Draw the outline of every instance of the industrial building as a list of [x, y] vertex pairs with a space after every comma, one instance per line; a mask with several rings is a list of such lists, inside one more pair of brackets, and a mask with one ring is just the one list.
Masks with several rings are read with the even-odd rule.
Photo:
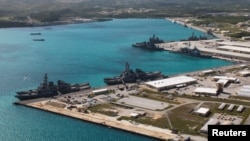
[[230, 104], [228, 108], [227, 109], [228, 111], [232, 111], [234, 109], [235, 105], [234, 104]]
[[218, 89], [217, 88], [213, 88], [199, 87], [200, 88], [196, 88], [194, 92], [195, 92], [195, 94], [207, 95], [211, 96], [209, 95], [216, 96], [218, 93]]
[[215, 71], [210, 69], [209, 70], [205, 70], [201, 72], [202, 75], [206, 75], [215, 73]]
[[104, 89], [93, 90], [92, 93], [95, 94], [101, 94], [108, 93], [108, 89], [104, 88]]
[[221, 105], [217, 108], [220, 110], [223, 110], [227, 104], [225, 103], [224, 103], [220, 104]]
[[155, 89], [159, 91], [178, 87], [181, 85], [184, 86], [195, 83], [198, 81], [194, 78], [186, 76], [175, 76], [177, 77], [168, 78], [154, 81], [146, 82], [145, 84], [147, 87]]
[[250, 48], [250, 44], [249, 43], [239, 42], [217, 42], [217, 45], [224, 46], [236, 46], [241, 47]]
[[229, 81], [230, 80], [224, 79], [219, 79], [216, 83], [217, 85], [222, 84], [223, 87], [228, 85]]
[[235, 83], [239, 82], [239, 79], [233, 77], [221, 76], [214, 76], [212, 79], [215, 81], [222, 80], [220, 79], [225, 80], [229, 80], [227, 81]]
[[240, 105], [237, 109], [236, 111], [238, 112], [242, 112], [245, 107], [242, 105]]
[[200, 130], [201, 133], [207, 133], [208, 131], [208, 125], [218, 125], [220, 123], [218, 119], [214, 118], [210, 118], [204, 125]]
[[250, 85], [244, 85], [240, 90], [238, 93], [238, 96], [245, 97], [250, 97]]
[[250, 54], [250, 48], [241, 47], [231, 46], [219, 46], [221, 47], [217, 47], [217, 49], [222, 50], [236, 52], [241, 53]]
[[220, 50], [209, 48], [199, 48], [200, 51], [204, 53], [213, 54], [217, 56], [232, 58], [238, 59], [249, 60], [250, 60], [250, 55], [245, 53], [232, 52], [230, 51]]
[[199, 115], [206, 116], [210, 113], [210, 109], [208, 108], [201, 107], [197, 109], [194, 111], [194, 113]]
[[242, 71], [241, 72], [240, 70], [239, 75], [245, 77], [250, 76], [250, 71], [248, 70], [244, 70]]

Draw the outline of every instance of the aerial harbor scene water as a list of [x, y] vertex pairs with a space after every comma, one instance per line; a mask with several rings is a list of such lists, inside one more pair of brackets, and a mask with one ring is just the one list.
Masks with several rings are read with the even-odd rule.
[[[142, 141], [173, 140], [180, 141], [184, 140], [207, 141], [208, 125], [239, 125], [250, 123], [249, 95], [250, 89], [249, 42], [235, 41], [237, 38], [228, 38], [227, 32], [219, 32], [209, 26], [196, 26], [189, 22], [190, 18], [179, 18], [175, 17], [163, 18], [113, 18], [93, 20], [78, 18], [71, 18], [67, 21], [51, 23], [37, 23], [32, 16], [38, 14], [34, 11], [28, 19], [28, 23], [35, 23], [35, 26], [25, 25], [18, 26], [17, 22], [10, 26], [5, 24], [6, 17], [0, 17], [0, 25], [7, 28], [0, 28], [0, 134], [0, 140], [11, 141], [56, 141], [77, 141], [81, 140], [96, 141], [119, 141], [138, 140]], [[248, 39], [243, 36], [241, 40]]]

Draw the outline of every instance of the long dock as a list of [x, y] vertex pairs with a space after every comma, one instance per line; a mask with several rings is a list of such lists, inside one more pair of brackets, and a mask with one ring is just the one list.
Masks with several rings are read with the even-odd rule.
[[[210, 55], [215, 58], [223, 59], [233, 61], [249, 61], [250, 59], [250, 55], [245, 53], [241, 52], [232, 51], [230, 48], [227, 50], [221, 50], [219, 46], [219, 43], [223, 43], [224, 41], [217, 41], [219, 40], [217, 39], [211, 39], [213, 40], [208, 40], [190, 41], [183, 41], [169, 42], [158, 44], [159, 47], [164, 49], [170, 52], [178, 52], [181, 48], [186, 47], [191, 48], [191, 49], [195, 47], [200, 50], [201, 53]], [[229, 42], [227, 41], [225, 41], [225, 42]], [[234, 47], [237, 48], [237, 47], [238, 46]], [[233, 43], [232, 41], [231, 43]]]
[[60, 108], [45, 104], [50, 99], [37, 99], [39, 100], [35, 100], [19, 101], [14, 103], [14, 104], [21, 105], [41, 110], [54, 113], [56, 114], [65, 116], [89, 122], [101, 125], [106, 126], [109, 128], [114, 128], [142, 135], [150, 137], [161, 140], [179, 140], [179, 136], [175, 134], [171, 133], [171, 131], [167, 129], [164, 129], [147, 125], [130, 123], [131, 122], [123, 120], [119, 121], [115, 118], [103, 115], [96, 113], [84, 113], [73, 111], [71, 111], [67, 109]]

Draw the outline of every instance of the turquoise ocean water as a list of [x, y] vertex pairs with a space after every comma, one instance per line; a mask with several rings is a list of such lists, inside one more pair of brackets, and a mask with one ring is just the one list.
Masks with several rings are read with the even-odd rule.
[[[37, 87], [42, 80], [44, 73], [48, 73], [49, 80], [55, 81], [61, 79], [67, 82], [76, 83], [89, 82], [94, 87], [98, 87], [105, 86], [102, 78], [117, 75], [123, 70], [125, 62], [130, 62], [131, 69], [140, 68], [146, 71], [151, 71], [160, 70], [166, 75], [171, 75], [179, 73], [205, 69], [228, 65], [232, 63], [221, 60], [213, 59], [204, 59], [180, 55], [167, 52], [152, 52], [130, 47], [132, 43], [148, 40], [149, 37], [155, 34], [165, 41], [170, 41], [184, 39], [188, 38], [194, 32], [197, 36], [205, 34], [162, 19], [115, 19], [111, 21], [54, 26], [47, 28], [43, 27], [25, 28], [14, 28], [0, 29], [0, 140], [9, 141], [87, 141], [125, 141], [132, 140], [149, 141], [156, 140], [150, 138], [89, 123], [21, 106], [15, 106], [11, 104], [17, 100], [14, 96], [16, 91], [28, 89]], [[36, 38], [44, 38], [45, 42], [33, 41]], [[35, 32], [39, 32], [43, 34], [39, 36], [29, 35]]]

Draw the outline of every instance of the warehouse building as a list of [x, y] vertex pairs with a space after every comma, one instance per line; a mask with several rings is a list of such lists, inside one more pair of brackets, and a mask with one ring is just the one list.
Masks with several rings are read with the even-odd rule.
[[238, 83], [239, 81], [239, 79], [233, 77], [221, 76], [214, 76], [212, 79], [215, 81], [217, 81], [221, 79], [224, 80], [228, 80], [229, 82]]
[[250, 97], [250, 85], [244, 85], [240, 90], [238, 93], [238, 96], [245, 97]]
[[221, 106], [218, 107], [219, 110], [223, 110], [225, 108], [226, 104], [227, 103], [223, 103], [219, 105]]
[[202, 75], [206, 75], [215, 73], [215, 71], [210, 69], [209, 70], [205, 70], [201, 72]]
[[181, 85], [181, 86], [185, 86], [187, 85], [196, 83], [197, 81], [196, 79], [191, 77], [185, 76], [178, 76], [176, 77], [168, 78], [154, 81], [146, 82], [145, 84], [147, 87], [155, 89], [159, 91], [178, 87]]
[[245, 77], [250, 76], [250, 71], [248, 70], [244, 70], [242, 71], [241, 72], [240, 70], [239, 75]]
[[201, 107], [197, 109], [194, 111], [194, 113], [199, 115], [206, 116], [210, 113], [210, 109], [208, 108]]
[[244, 108], [243, 104], [242, 106], [241, 104], [237, 109], [236, 111], [238, 112], [242, 112]]
[[217, 49], [222, 50], [236, 52], [241, 53], [250, 54], [250, 48], [241, 47], [231, 46], [219, 46], [221, 47], [217, 47]]
[[249, 42], [233, 42], [229, 41], [231, 42], [217, 42], [217, 45], [222, 46], [236, 46], [241, 47], [250, 48], [250, 46]]
[[199, 87], [200, 88], [196, 88], [194, 92], [195, 92], [195, 94], [207, 95], [212, 96], [216, 96], [218, 93], [218, 89], [217, 88], [213, 88]]
[[228, 108], [227, 109], [228, 111], [232, 111], [234, 109], [235, 105], [234, 104], [230, 104]]
[[200, 130], [201, 133], [208, 133], [208, 125], [218, 125], [220, 123], [218, 119], [214, 118], [210, 118], [204, 125]]
[[104, 89], [93, 90], [92, 93], [97, 95], [98, 94], [103, 94], [108, 93], [108, 89], [104, 88]]

